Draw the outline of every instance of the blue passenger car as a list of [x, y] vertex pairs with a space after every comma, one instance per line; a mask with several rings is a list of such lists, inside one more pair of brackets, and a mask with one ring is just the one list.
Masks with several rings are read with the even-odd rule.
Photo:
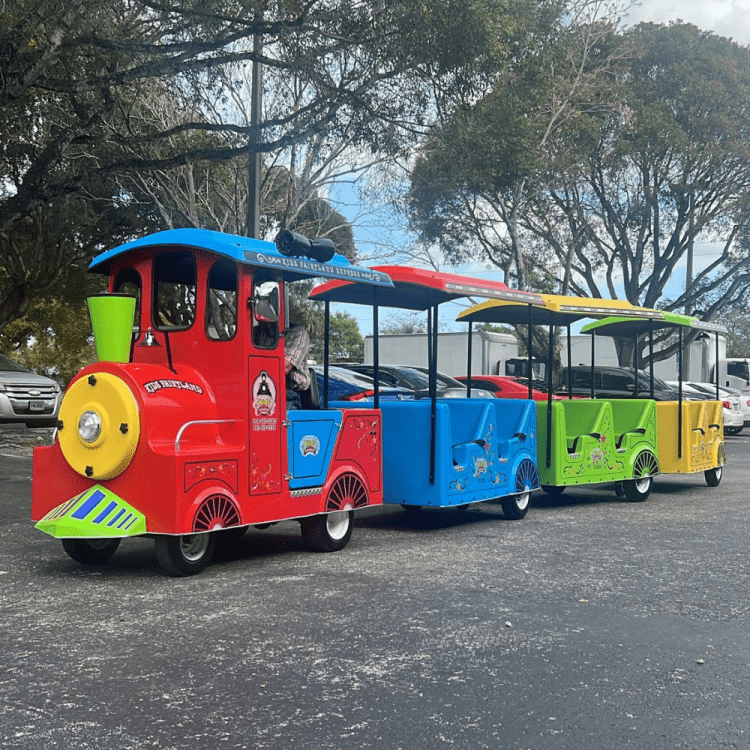
[[387, 274], [394, 284], [385, 291], [367, 289], [355, 282], [329, 282], [313, 290], [310, 298], [325, 301], [327, 314], [332, 301], [371, 305], [373, 309], [373, 329], [375, 333], [375, 379], [377, 384], [377, 345], [378, 311], [381, 306], [427, 311], [428, 315], [430, 397], [413, 401], [380, 401], [375, 390], [375, 406], [382, 412], [383, 503], [399, 504], [406, 508], [465, 506], [472, 503], [499, 500], [508, 519], [520, 519], [526, 515], [532, 491], [540, 487], [536, 464], [537, 448], [536, 409], [534, 401], [490, 399], [437, 399], [436, 374], [437, 350], [437, 308], [440, 303], [468, 295], [501, 299], [536, 301], [537, 295], [513, 291], [500, 282], [482, 282], [469, 278], [400, 266], [383, 266], [373, 270]]

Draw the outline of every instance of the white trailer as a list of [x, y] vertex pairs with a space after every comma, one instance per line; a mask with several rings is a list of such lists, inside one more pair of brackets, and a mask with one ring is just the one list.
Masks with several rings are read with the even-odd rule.
[[[472, 331], [472, 374], [504, 375], [506, 371], [506, 363], [518, 359], [518, 343], [515, 337], [509, 334], [481, 331]], [[428, 362], [427, 333], [414, 334], [389, 334], [379, 335], [379, 361], [384, 364], [419, 366], [426, 367]], [[438, 371], [453, 376], [466, 375], [468, 337], [466, 332], [443, 332], [438, 335]], [[366, 364], [373, 364], [373, 336], [366, 336], [364, 342], [364, 360]]]
[[[713, 375], [713, 371], [716, 359], [716, 349], [713, 336], [701, 336], [690, 345], [690, 353], [684, 355], [690, 371], [685, 376], [684, 380], [698, 382], [711, 382]], [[571, 361], [573, 365], [589, 365], [591, 361], [591, 335], [580, 334], [571, 336]], [[613, 339], [605, 336], [597, 336], [595, 346], [596, 363], [601, 366], [620, 366]], [[665, 381], [678, 379], [677, 360], [676, 354], [666, 359], [655, 361], [654, 374]], [[567, 366], [567, 338], [564, 334], [560, 338], [562, 366]], [[726, 339], [720, 335], [719, 340], [719, 356], [723, 357], [726, 350]], [[622, 364], [622, 366], [632, 367], [632, 362]], [[734, 384], [730, 387], [740, 387]], [[720, 358], [720, 362], [727, 361]], [[720, 384], [725, 385], [723, 379]]]

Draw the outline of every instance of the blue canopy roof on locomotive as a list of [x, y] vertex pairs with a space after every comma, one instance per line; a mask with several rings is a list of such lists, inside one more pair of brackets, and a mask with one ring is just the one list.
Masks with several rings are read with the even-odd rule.
[[290, 257], [281, 253], [275, 243], [203, 229], [174, 229], [151, 234], [109, 250], [95, 257], [88, 268], [91, 272], [107, 274], [113, 259], [129, 252], [164, 247], [187, 247], [206, 250], [245, 264], [278, 270], [286, 282], [305, 278], [320, 277], [361, 282], [378, 286], [393, 286], [387, 274], [367, 268], [352, 265], [343, 255], [335, 254], [327, 263], [300, 257]]

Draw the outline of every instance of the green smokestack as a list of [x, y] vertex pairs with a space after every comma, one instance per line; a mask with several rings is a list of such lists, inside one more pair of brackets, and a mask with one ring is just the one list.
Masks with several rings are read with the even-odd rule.
[[89, 296], [87, 300], [89, 307], [98, 359], [100, 362], [105, 361], [127, 363], [129, 359], [136, 300], [132, 295], [103, 293]]

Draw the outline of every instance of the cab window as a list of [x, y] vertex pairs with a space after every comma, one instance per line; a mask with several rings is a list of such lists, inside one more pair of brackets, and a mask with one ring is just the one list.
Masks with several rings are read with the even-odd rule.
[[237, 321], [238, 277], [236, 265], [227, 259], [220, 259], [212, 266], [208, 278], [206, 314], [206, 331], [208, 338], [215, 340], [231, 340], [235, 336], [237, 328]]
[[254, 347], [264, 349], [274, 349], [278, 345], [279, 336], [280, 287], [279, 283], [263, 273], [257, 273], [253, 280], [253, 287], [252, 298], [247, 301], [251, 310], [252, 332], [252, 338]]
[[140, 331], [140, 309], [142, 284], [140, 274], [134, 269], [129, 267], [120, 270], [115, 278], [113, 286], [113, 292], [120, 294], [126, 294], [135, 297], [136, 301], [134, 317], [133, 332], [134, 339], [137, 339]]
[[727, 374], [736, 377], [746, 380], [750, 379], [750, 373], [748, 370], [748, 363], [745, 361], [740, 361], [736, 362], [727, 362]]
[[156, 330], [187, 329], [192, 325], [195, 319], [196, 301], [196, 263], [192, 254], [185, 252], [168, 252], [155, 256], [153, 264], [153, 276], [154, 300], [153, 323]]

